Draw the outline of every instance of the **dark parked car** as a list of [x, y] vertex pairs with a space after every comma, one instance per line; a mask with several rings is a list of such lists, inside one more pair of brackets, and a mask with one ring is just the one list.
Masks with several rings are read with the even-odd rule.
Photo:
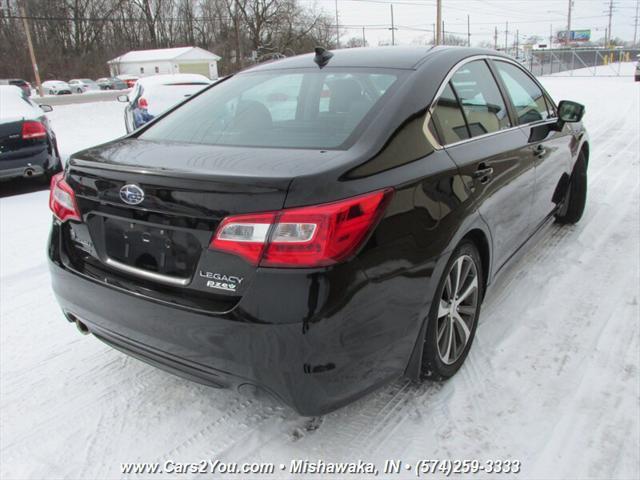
[[101, 90], [124, 90], [128, 88], [126, 82], [115, 77], [105, 78], [99, 78], [96, 82]]
[[19, 177], [35, 177], [42, 176], [49, 178], [62, 170], [60, 158], [57, 148], [56, 137], [44, 113], [52, 110], [51, 106], [45, 105], [38, 106], [25, 97], [20, 88], [15, 86], [0, 86], [0, 180], [7, 180]]
[[210, 385], [268, 392], [306, 415], [322, 415], [395, 378], [443, 380], [455, 374], [465, 360], [474, 336], [486, 287], [537, 231], [552, 221], [571, 223], [579, 221], [585, 205], [589, 146], [582, 122], [583, 106], [566, 100], [557, 105], [522, 65], [496, 52], [467, 48], [392, 48], [323, 51], [257, 66], [209, 87], [126, 137], [73, 154], [66, 172], [53, 179], [51, 201], [54, 217], [49, 252], [54, 292], [68, 320], [118, 349], [167, 370]]
[[13, 85], [19, 87], [23, 93], [23, 95], [27, 98], [31, 96], [31, 85], [26, 81], [22, 79], [0, 79], [0, 85]]

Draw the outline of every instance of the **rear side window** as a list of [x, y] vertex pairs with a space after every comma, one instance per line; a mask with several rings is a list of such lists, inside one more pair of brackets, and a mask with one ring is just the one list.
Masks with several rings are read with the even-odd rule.
[[545, 120], [551, 116], [548, 109], [543, 92], [531, 78], [516, 66], [502, 61], [495, 61], [495, 65], [511, 100], [516, 110], [519, 124], [525, 124]]
[[449, 84], [447, 84], [436, 104], [432, 116], [441, 144], [445, 145], [453, 143], [469, 138], [469, 134], [466, 123], [457, 98]]
[[358, 71], [305, 69], [296, 71], [270, 71], [241, 74], [218, 84], [156, 122], [140, 135], [141, 139], [217, 145], [290, 148], [348, 148], [347, 141], [356, 138], [351, 136], [369, 113], [373, 111], [395, 86], [398, 79], [405, 72], [388, 70], [363, 69]]
[[469, 128], [472, 137], [502, 130], [511, 127], [507, 109], [494, 78], [486, 63], [482, 60], [470, 62], [462, 66], [452, 77], [451, 83], [460, 100]]

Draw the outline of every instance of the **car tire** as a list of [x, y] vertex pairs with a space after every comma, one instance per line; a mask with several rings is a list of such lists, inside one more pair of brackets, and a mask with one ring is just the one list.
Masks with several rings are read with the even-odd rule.
[[441, 278], [429, 313], [423, 348], [421, 378], [430, 380], [441, 381], [454, 375], [464, 363], [474, 338], [479, 317], [484, 288], [484, 279], [480, 255], [473, 241], [465, 240], [454, 250]]
[[559, 211], [556, 215], [556, 222], [562, 224], [575, 224], [580, 220], [585, 210], [587, 194], [587, 162], [584, 153], [581, 151], [575, 165], [571, 176], [566, 196], [561, 206]]

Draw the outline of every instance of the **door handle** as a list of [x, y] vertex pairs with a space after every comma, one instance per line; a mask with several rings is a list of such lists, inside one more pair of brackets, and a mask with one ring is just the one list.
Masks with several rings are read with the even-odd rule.
[[541, 144], [536, 145], [538, 146], [533, 147], [533, 151], [535, 156], [539, 158], [541, 158], [545, 155], [547, 151], [543, 145]]
[[484, 184], [490, 181], [493, 175], [493, 168], [487, 167], [485, 163], [480, 163], [478, 169], [473, 173], [474, 178], [479, 179], [480, 183]]

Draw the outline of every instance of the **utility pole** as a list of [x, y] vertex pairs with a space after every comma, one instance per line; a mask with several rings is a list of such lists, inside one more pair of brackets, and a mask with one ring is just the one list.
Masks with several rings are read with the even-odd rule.
[[442, 36], [441, 40], [441, 44], [444, 45], [446, 45], [446, 38], [445, 27], [445, 23], [446, 22], [442, 21], [441, 36]]
[[238, 70], [242, 69], [243, 58], [241, 38], [240, 31], [240, 11], [239, 7], [238, 0], [235, 0], [234, 16], [233, 20], [234, 22], [236, 54], [236, 65]]
[[607, 41], [605, 47], [608, 47], [611, 41], [611, 26], [612, 22], [613, 6], [613, 0], [610, 0], [609, 5], [608, 22], [607, 37], [606, 35]]
[[470, 16], [468, 13], [467, 18], [467, 36], [468, 38], [467, 43], [468, 47], [471, 47], [471, 43], [470, 24]]
[[340, 47], [340, 37], [339, 26], [338, 5], [338, 0], [335, 0], [335, 8], [336, 28], [336, 43], [338, 50]]
[[505, 27], [505, 54], [508, 54], [508, 22], [506, 22]]
[[19, 5], [21, 15], [23, 18], [23, 23], [26, 35], [30, 56], [36, 84], [38, 92], [41, 98], [44, 94], [42, 87], [40, 76], [37, 64], [34, 50], [31, 37], [30, 30], [25, 11], [24, 6], [21, 1]]
[[362, 46], [365, 47], [366, 45], [365, 28], [363, 25], [362, 30]]
[[390, 5], [391, 19], [391, 28], [392, 46], [395, 46], [395, 32], [394, 19], [393, 4]]
[[515, 43], [515, 57], [518, 58], [519, 56], [519, 31], [517, 28], [516, 32]]
[[433, 44], [434, 46], [437, 45], [437, 38], [436, 33], [437, 29], [436, 28], [436, 23], [432, 24], [433, 28], [433, 36], [434, 34], [433, 40]]
[[498, 32], [497, 26], [495, 26], [494, 37], [494, 50], [497, 50], [497, 46]]
[[441, 24], [442, 26], [442, 0], [437, 0], [436, 11], [436, 45], [439, 45], [441, 43], [442, 39]]
[[547, 48], [552, 48], [553, 40], [553, 27], [551, 23], [550, 26], [550, 30], [549, 43], [549, 47]]
[[636, 0], [635, 22], [634, 27], [634, 36], [633, 45], [635, 46], [637, 43], [637, 36], [638, 28], [639, 14], [640, 0]]
[[568, 0], [568, 5], [567, 26], [567, 32], [565, 38], [565, 46], [568, 46], [570, 42], [571, 38], [571, 24], [572, 6], [573, 0]]

